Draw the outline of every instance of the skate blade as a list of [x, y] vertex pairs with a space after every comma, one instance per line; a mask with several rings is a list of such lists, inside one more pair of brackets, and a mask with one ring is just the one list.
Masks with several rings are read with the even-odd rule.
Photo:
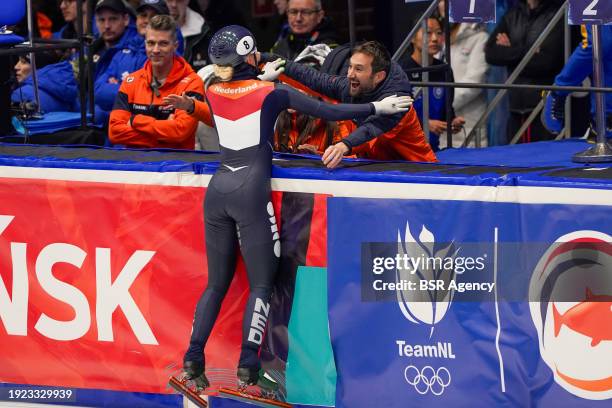
[[184, 381], [182, 381], [176, 377], [172, 376], [169, 381], [169, 385], [178, 392], [186, 397], [199, 408], [208, 408], [208, 402], [201, 398], [200, 395], [185, 385]]
[[257, 396], [250, 394], [227, 388], [221, 388], [220, 387], [218, 397], [228, 398], [234, 400], [251, 404], [262, 407], [275, 407], [292, 408], [292, 405], [288, 403], [272, 399], [268, 399], [263, 397]]

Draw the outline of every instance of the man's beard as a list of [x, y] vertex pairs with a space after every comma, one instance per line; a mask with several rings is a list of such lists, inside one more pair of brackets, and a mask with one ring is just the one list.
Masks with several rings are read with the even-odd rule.
[[371, 85], [370, 84], [366, 85], [362, 84], [364, 83], [360, 83], [360, 84], [356, 89], [350, 88], [350, 93], [349, 91], [350, 96], [355, 97], [360, 97], [372, 91], [375, 88]]

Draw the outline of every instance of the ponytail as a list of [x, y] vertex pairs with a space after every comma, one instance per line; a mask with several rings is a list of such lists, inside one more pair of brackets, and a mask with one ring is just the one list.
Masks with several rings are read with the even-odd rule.
[[229, 81], [233, 78], [234, 70], [234, 66], [221, 65], [213, 64], [213, 73], [207, 79], [205, 83], [205, 92], [207, 91], [208, 87], [214, 84], [221, 82], [225, 82]]

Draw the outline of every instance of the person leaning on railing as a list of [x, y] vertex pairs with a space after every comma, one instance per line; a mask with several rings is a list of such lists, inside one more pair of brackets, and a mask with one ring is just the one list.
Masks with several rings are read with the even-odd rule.
[[[395, 95], [411, 95], [410, 83], [399, 65], [391, 60], [389, 53], [383, 45], [375, 41], [368, 41], [357, 45], [353, 48], [348, 72], [346, 76], [329, 75], [295, 62], [287, 61], [285, 74], [316, 92], [343, 103], [354, 103], [377, 102], [388, 96]], [[357, 128], [340, 142], [327, 147], [322, 157], [323, 162], [329, 169], [338, 166], [344, 156], [354, 154], [358, 157], [376, 160], [401, 160], [427, 162], [437, 162], [436, 157], [425, 137], [414, 108], [406, 112], [385, 117], [371, 116], [364, 119], [354, 119]], [[262, 53], [262, 59], [270, 61], [277, 58], [272, 54]]]

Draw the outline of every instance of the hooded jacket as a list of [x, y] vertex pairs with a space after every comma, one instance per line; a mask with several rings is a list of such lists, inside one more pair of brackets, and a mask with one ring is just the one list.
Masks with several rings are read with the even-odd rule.
[[[49, 65], [37, 70], [40, 104], [40, 108], [42, 112], [73, 111], [78, 111], [78, 89], [70, 61], [64, 61]], [[22, 102], [35, 101], [34, 89], [32, 77], [31, 75], [23, 81], [18, 88], [13, 91], [11, 98], [12, 102], [20, 103]]]
[[[96, 105], [102, 110], [107, 112], [111, 110], [119, 89], [121, 82], [128, 74], [133, 72], [142, 68], [146, 60], [146, 56], [141, 53], [136, 45], [138, 43], [134, 38], [140, 38], [134, 26], [128, 26], [117, 44], [107, 49], [100, 49], [104, 46], [104, 42], [100, 38], [94, 45], [94, 60], [95, 66], [94, 83], [95, 97]], [[112, 78], [116, 79], [118, 83], [109, 82]]]
[[272, 48], [271, 52], [291, 60], [295, 59], [307, 46], [322, 43], [326, 44], [333, 48], [338, 45], [337, 38], [331, 19], [324, 17], [321, 22], [314, 31], [308, 34], [304, 34], [300, 35], [292, 33], [289, 26], [283, 28], [278, 39]]
[[184, 57], [196, 72], [200, 69], [209, 64], [208, 57], [208, 46], [213, 33], [210, 27], [201, 15], [187, 7], [187, 13], [185, 25], [181, 27], [181, 31], [184, 38]]
[[[354, 119], [357, 127], [351, 134], [342, 141], [351, 149], [371, 141], [377, 141], [385, 144], [386, 149], [378, 149], [379, 153], [384, 150], [384, 154], [374, 155], [362, 153], [364, 157], [380, 160], [436, 161], [436, 157], [426, 139], [416, 116], [415, 110], [411, 108], [407, 113], [402, 113], [386, 116], [370, 116], [364, 119]], [[317, 92], [343, 103], [367, 103], [381, 100], [387, 96], [396, 95], [411, 95], [411, 85], [401, 67], [397, 63], [392, 62], [388, 75], [372, 92], [355, 97], [349, 94], [350, 82], [346, 76], [337, 76], [325, 74], [298, 63], [287, 61], [285, 74]], [[268, 54], [263, 54], [264, 60], [274, 59]]]
[[109, 131], [109, 138], [112, 143], [124, 145], [129, 147], [195, 149], [195, 133], [198, 120], [184, 111], [168, 109], [163, 103], [163, 98], [171, 94], [185, 94], [203, 101], [203, 82], [183, 58], [175, 55], [172, 69], [163, 85], [156, 88], [152, 86], [153, 80], [151, 64], [148, 60], [143, 68], [126, 77], [116, 98], [115, 104], [110, 116]]
[[[530, 10], [525, 0], [521, 0], [505, 14], [501, 21], [490, 36], [485, 47], [486, 60], [489, 64], [507, 67], [509, 74], [518, 65], [529, 49], [550, 22], [559, 9], [559, 0], [541, 0], [540, 4], [534, 9]], [[516, 80], [516, 84], [536, 84], [551, 85], [554, 81], [555, 75], [562, 69], [564, 61], [564, 49], [562, 45], [564, 40], [563, 22], [559, 22], [542, 44], [539, 52], [535, 54]], [[528, 113], [537, 105], [541, 98], [539, 90], [514, 89], [509, 91], [510, 105], [510, 110], [519, 113]], [[496, 45], [496, 38], [498, 33], [506, 33], [510, 39], [511, 47]]]

